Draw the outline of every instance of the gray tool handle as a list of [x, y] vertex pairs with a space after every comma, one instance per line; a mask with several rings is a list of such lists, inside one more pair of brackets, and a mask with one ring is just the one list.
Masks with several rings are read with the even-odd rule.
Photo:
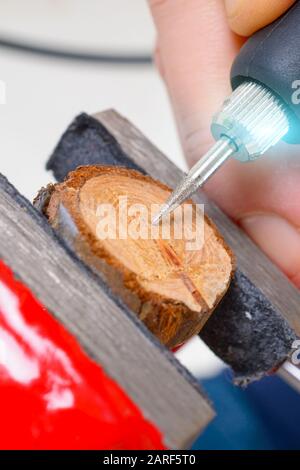
[[250, 79], [261, 83], [269, 88], [283, 100], [290, 110], [290, 130], [284, 139], [291, 143], [300, 143], [300, 2], [296, 2], [286, 13], [274, 22], [256, 33], [245, 43], [233, 64], [231, 72], [231, 81], [233, 90], [246, 79]]

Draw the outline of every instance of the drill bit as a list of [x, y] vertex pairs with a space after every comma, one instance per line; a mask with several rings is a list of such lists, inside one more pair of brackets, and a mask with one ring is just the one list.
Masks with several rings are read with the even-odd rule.
[[222, 165], [224, 161], [236, 151], [236, 146], [230, 139], [223, 137], [215, 143], [211, 149], [195, 164], [162, 206], [159, 212], [155, 216], [152, 221], [153, 226], [154, 225], [158, 224], [161, 218], [173, 211], [182, 203], [187, 199], [192, 196], [193, 193], [207, 181], [210, 176]]
[[272, 146], [276, 144], [289, 130], [288, 112], [280, 99], [267, 88], [257, 82], [246, 81], [240, 85], [224, 103], [221, 111], [214, 116], [211, 128], [212, 133], [217, 142], [192, 168], [175, 189], [152, 220], [152, 224], [156, 225], [165, 216], [174, 210], [188, 198], [211, 177], [218, 168], [231, 156], [243, 162], [255, 160], [263, 154]]

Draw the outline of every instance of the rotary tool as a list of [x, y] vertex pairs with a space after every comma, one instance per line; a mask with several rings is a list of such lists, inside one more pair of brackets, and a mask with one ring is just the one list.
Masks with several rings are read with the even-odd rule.
[[151, 223], [156, 224], [165, 216], [174, 210], [204, 184], [229, 157], [233, 157], [243, 162], [255, 161], [283, 138], [289, 143], [300, 143], [300, 2], [296, 2], [287, 12], [274, 22], [254, 34], [242, 47], [232, 66], [231, 75], [232, 95], [225, 100], [221, 109], [212, 119], [211, 131], [216, 143], [191, 169], [171, 194]]

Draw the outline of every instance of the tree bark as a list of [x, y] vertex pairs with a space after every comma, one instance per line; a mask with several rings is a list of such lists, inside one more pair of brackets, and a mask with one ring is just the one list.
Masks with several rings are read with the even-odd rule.
[[[185, 219], [182, 228], [177, 218], [172, 215], [163, 235], [161, 226], [151, 230], [151, 217], [155, 208], [151, 204], [163, 204], [171, 190], [161, 183], [136, 171], [119, 167], [97, 166], [85, 166], [71, 172], [63, 183], [49, 186], [46, 191], [42, 190], [36, 200], [37, 205], [43, 205], [43, 210], [51, 225], [62, 234], [79, 256], [103, 278], [110, 288], [145, 324], [167, 347], [177, 346], [199, 332], [227, 290], [233, 273], [233, 258], [229, 249], [215, 227], [208, 218], [204, 217], [203, 225], [196, 225], [197, 221], [196, 215], [200, 210], [189, 200], [193, 223], [188, 227]], [[203, 246], [192, 247], [190, 238], [193, 231], [203, 228]]]

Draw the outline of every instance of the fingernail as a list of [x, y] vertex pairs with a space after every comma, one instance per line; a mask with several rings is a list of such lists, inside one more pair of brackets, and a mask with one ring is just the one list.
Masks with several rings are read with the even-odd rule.
[[225, 5], [227, 16], [230, 17], [235, 16], [239, 8], [240, 2], [240, 0], [225, 0]]
[[276, 264], [290, 277], [296, 276], [300, 269], [300, 234], [296, 227], [292, 225], [289, 221], [274, 214], [255, 214], [246, 216], [240, 220], [240, 224], [247, 233], [271, 259]]

